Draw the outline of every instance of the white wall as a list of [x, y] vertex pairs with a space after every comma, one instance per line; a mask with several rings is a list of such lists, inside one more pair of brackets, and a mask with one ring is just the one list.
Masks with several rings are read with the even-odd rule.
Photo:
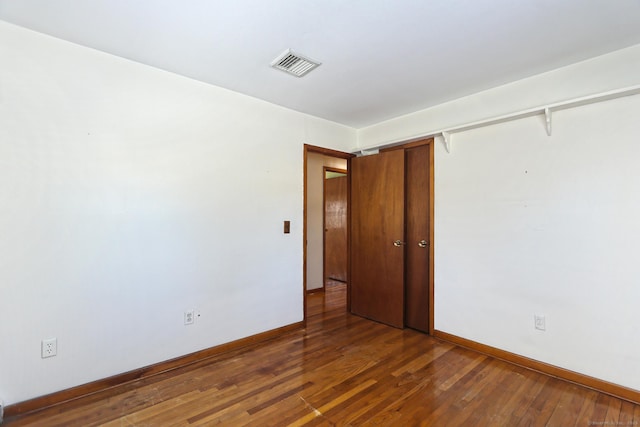
[[[455, 134], [450, 155], [439, 141], [435, 147], [435, 329], [628, 387], [640, 390], [640, 343], [637, 324], [637, 303], [640, 299], [640, 271], [637, 246], [640, 241], [640, 144], [640, 96], [637, 95], [554, 113], [552, 137], [546, 136], [543, 117], [534, 117]], [[640, 45], [618, 52], [455, 101], [362, 130], [359, 135], [363, 147], [395, 139], [401, 140], [432, 130], [577, 96], [640, 84]], [[533, 315], [546, 314], [547, 332], [535, 331]]]
[[[559, 112], [555, 115], [553, 137], [547, 137], [542, 124], [533, 118], [464, 133], [456, 137], [454, 154], [448, 155], [439, 144], [436, 153], [436, 256], [435, 276], [436, 290], [435, 327], [440, 330], [605, 380], [640, 390], [640, 342], [636, 320], [640, 298], [640, 265], [638, 261], [638, 243], [640, 239], [640, 143], [640, 95]], [[546, 332], [535, 331], [533, 318], [536, 313], [546, 315]]]
[[[354, 130], [225, 90], [94, 51], [0, 22], [0, 237], [0, 398], [10, 404], [179, 356], [302, 320], [302, 271], [303, 143], [344, 150], [356, 144]], [[40, 359], [40, 340], [51, 337], [58, 338], [58, 357]], [[202, 315], [193, 326], [183, 326], [183, 310], [194, 308]], [[291, 220], [291, 235], [282, 234], [282, 220]]]
[[307, 290], [317, 289], [323, 287], [323, 280], [324, 260], [323, 256], [324, 234], [324, 224], [323, 220], [324, 214], [324, 166], [347, 170], [347, 160], [323, 155], [317, 153], [309, 152], [307, 158], [307, 282], [306, 286]]

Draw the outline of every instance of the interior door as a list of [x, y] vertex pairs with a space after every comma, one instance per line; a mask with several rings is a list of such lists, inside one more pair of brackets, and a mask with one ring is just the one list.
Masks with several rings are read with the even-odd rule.
[[344, 282], [347, 280], [347, 178], [346, 173], [337, 173], [333, 171], [328, 172], [325, 167], [324, 192], [324, 269], [325, 280], [329, 279]]
[[400, 328], [404, 326], [404, 224], [405, 188], [404, 150], [396, 150], [352, 159], [350, 172], [351, 178], [351, 307], [352, 313]]
[[405, 326], [429, 333], [429, 233], [430, 229], [429, 222], [429, 179], [430, 175], [429, 144], [405, 149], [406, 159], [406, 240], [405, 305]]

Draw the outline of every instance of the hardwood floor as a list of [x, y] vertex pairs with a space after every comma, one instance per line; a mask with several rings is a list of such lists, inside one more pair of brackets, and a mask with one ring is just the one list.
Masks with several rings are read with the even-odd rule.
[[335, 282], [326, 286], [326, 291], [308, 295], [308, 328], [270, 341], [217, 356], [197, 364], [11, 420], [5, 420], [4, 426], [187, 426], [196, 425], [307, 426], [362, 425], [415, 426], [640, 426], [640, 406], [449, 344], [412, 330], [399, 330], [345, 313], [345, 285]]

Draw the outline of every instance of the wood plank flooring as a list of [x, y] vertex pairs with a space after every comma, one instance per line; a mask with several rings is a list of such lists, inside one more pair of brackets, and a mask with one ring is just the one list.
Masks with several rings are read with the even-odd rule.
[[373, 426], [640, 426], [640, 406], [488, 357], [438, 340], [411, 330], [400, 330], [347, 314], [345, 310], [345, 285], [336, 282], [327, 285], [326, 291], [308, 295], [308, 325], [306, 330], [293, 332], [267, 342], [217, 356], [194, 365], [4, 422], [3, 426], [201, 426], [217, 425], [240, 426]]

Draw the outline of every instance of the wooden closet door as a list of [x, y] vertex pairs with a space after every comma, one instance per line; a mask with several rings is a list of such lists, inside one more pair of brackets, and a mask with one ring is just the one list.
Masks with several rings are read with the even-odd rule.
[[430, 174], [429, 145], [423, 145], [406, 149], [406, 241], [405, 306], [405, 326], [429, 333], [429, 232], [430, 228], [429, 223], [429, 180]]
[[404, 230], [405, 180], [404, 159], [405, 155], [403, 149], [351, 159], [351, 167], [351, 311], [355, 314], [393, 326], [402, 328], [404, 324]]

